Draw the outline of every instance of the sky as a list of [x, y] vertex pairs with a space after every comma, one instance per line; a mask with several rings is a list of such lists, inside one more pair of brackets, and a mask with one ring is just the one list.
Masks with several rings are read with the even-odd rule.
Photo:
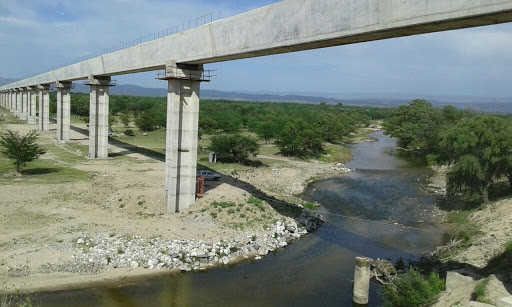
[[[407, 37], [272, 56], [212, 64], [205, 67], [216, 71], [214, 80], [202, 87], [210, 89], [262, 93], [285, 93], [327, 95], [343, 97], [368, 96], [389, 96], [405, 94], [434, 96], [439, 95], [488, 97], [512, 97], [512, 24], [505, 24]], [[248, 10], [273, 3], [278, 0], [66, 0], [0, 0], [0, 78], [19, 78], [26, 77], [74, 62], [79, 58], [92, 55], [130, 40], [187, 22], [205, 14], [211, 14], [216, 18], [228, 17]], [[149, 87], [165, 87], [164, 81], [155, 80], [155, 73], [147, 73], [114, 77], [118, 83], [133, 84]]]

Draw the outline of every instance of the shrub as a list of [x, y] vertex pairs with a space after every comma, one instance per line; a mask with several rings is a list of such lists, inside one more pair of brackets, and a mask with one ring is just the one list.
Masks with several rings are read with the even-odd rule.
[[488, 277], [478, 282], [474, 289], [472, 294], [471, 296], [472, 300], [483, 303], [487, 303], [487, 304], [491, 303], [490, 301], [487, 297], [487, 286], [489, 282], [489, 281]]
[[131, 129], [128, 129], [124, 131], [124, 134], [127, 136], [135, 136], [135, 132]]
[[435, 302], [440, 292], [444, 290], [444, 282], [436, 273], [432, 273], [427, 276], [424, 276], [412, 267], [408, 272], [400, 275], [391, 283], [384, 286], [383, 296], [384, 300], [384, 306], [403, 307], [427, 306]]
[[16, 171], [18, 174], [21, 173], [21, 168], [26, 165], [26, 163], [37, 159], [40, 155], [46, 152], [36, 143], [38, 136], [37, 131], [31, 131], [24, 135], [21, 135], [14, 131], [8, 130], [5, 134], [0, 137], [0, 146], [4, 147], [0, 150], [10, 159], [14, 160], [14, 163], [16, 167]]
[[257, 155], [259, 148], [258, 142], [254, 138], [237, 134], [233, 134], [231, 135], [224, 135], [214, 136], [211, 141], [210, 150], [214, 151], [217, 155], [218, 159], [225, 162], [246, 162], [251, 155]]
[[451, 228], [449, 233], [450, 239], [461, 240], [463, 245], [469, 244], [474, 237], [480, 234], [480, 230], [477, 224], [470, 220], [470, 216], [471, 212], [465, 211], [453, 211], [448, 214], [447, 218], [447, 222], [450, 224]]

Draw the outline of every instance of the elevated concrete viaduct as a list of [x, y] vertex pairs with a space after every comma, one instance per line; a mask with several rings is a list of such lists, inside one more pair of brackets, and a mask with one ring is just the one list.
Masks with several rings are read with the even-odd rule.
[[[171, 213], [187, 208], [194, 202], [197, 153], [197, 136], [200, 84], [204, 80], [202, 64], [335, 46], [389, 38], [508, 22], [512, 21], [512, 0], [285, 0], [280, 2], [176, 34], [103, 55], [0, 87], [7, 108], [18, 117], [31, 119], [36, 113], [32, 111], [36, 98], [32, 98], [36, 90], [38, 104], [37, 125], [42, 132], [49, 129], [48, 111], [49, 99], [48, 93], [50, 84], [56, 84], [58, 97], [57, 138], [61, 141], [67, 141], [69, 133], [69, 87], [72, 81], [88, 80], [90, 87], [90, 130], [89, 157], [93, 159], [108, 157], [108, 108], [110, 80], [112, 76], [146, 71], [165, 70], [164, 78], [168, 83], [166, 170], [167, 209]], [[23, 93], [31, 97], [22, 100]]]

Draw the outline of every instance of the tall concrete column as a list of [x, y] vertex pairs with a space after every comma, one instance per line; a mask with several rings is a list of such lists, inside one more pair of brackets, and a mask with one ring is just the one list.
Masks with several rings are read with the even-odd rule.
[[16, 116], [17, 105], [17, 101], [16, 92], [14, 89], [11, 93], [11, 110], [13, 114], [14, 115]]
[[22, 120], [28, 120], [28, 93], [27, 89], [23, 88], [21, 91], [22, 99], [22, 105], [21, 116]]
[[198, 132], [200, 85], [203, 74], [203, 68], [199, 65], [174, 65], [166, 67], [166, 77], [160, 79], [168, 80], [167, 113], [166, 142], [166, 204], [168, 213], [174, 213], [188, 208], [195, 203]]
[[29, 89], [28, 87], [28, 96], [29, 104], [28, 111], [29, 111], [28, 118], [28, 123], [32, 125], [36, 125], [37, 123], [37, 110], [36, 106], [37, 100], [37, 91], [34, 87], [30, 87]]
[[57, 140], [60, 142], [65, 142], [69, 141], [70, 131], [70, 105], [71, 97], [70, 99], [71, 82], [57, 82], [56, 85], [57, 91], [56, 95], [57, 105]]
[[16, 92], [16, 115], [20, 120], [22, 117], [22, 94], [21, 89], [17, 89]]
[[110, 77], [93, 77], [89, 77], [90, 95], [89, 131], [89, 159], [103, 159], [108, 158], [108, 137], [109, 127], [108, 123], [109, 111], [109, 88], [112, 86]]
[[39, 131], [49, 131], [50, 127], [49, 126], [49, 95], [50, 85], [48, 84], [38, 85], [38, 102], [39, 106], [38, 119], [38, 127]]

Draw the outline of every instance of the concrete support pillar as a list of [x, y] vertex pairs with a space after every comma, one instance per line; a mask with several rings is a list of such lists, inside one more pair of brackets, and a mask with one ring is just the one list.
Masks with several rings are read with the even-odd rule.
[[56, 86], [57, 90], [56, 97], [57, 95], [57, 140], [60, 142], [65, 142], [69, 141], [70, 131], [70, 99], [71, 82], [57, 82]]
[[28, 124], [35, 125], [37, 124], [37, 110], [36, 106], [37, 102], [37, 92], [35, 88], [31, 87], [29, 88], [28, 89], [28, 98], [29, 102], [28, 113]]
[[49, 96], [50, 84], [38, 85], [38, 102], [39, 106], [38, 119], [38, 127], [39, 131], [49, 131], [50, 127], [49, 126]]
[[11, 111], [16, 117], [16, 104], [17, 106], [16, 97], [16, 92], [14, 89], [11, 93]]
[[16, 92], [16, 115], [20, 120], [22, 117], [22, 93], [20, 89], [17, 89]]
[[109, 112], [109, 88], [112, 86], [110, 77], [89, 77], [90, 95], [89, 131], [89, 159], [103, 159], [108, 158], [108, 140], [109, 126], [108, 122]]
[[22, 89], [21, 92], [22, 98], [22, 102], [21, 119], [24, 120], [28, 120], [28, 92], [26, 89]]
[[367, 305], [369, 301], [369, 291], [371, 275], [370, 259], [362, 257], [356, 257], [355, 262], [354, 278], [353, 293], [353, 302], [360, 305]]
[[166, 77], [161, 79], [168, 80], [166, 147], [166, 201], [168, 213], [174, 213], [188, 208], [195, 203], [197, 153], [200, 86], [203, 68], [198, 65], [178, 65], [174, 64], [166, 68]]

